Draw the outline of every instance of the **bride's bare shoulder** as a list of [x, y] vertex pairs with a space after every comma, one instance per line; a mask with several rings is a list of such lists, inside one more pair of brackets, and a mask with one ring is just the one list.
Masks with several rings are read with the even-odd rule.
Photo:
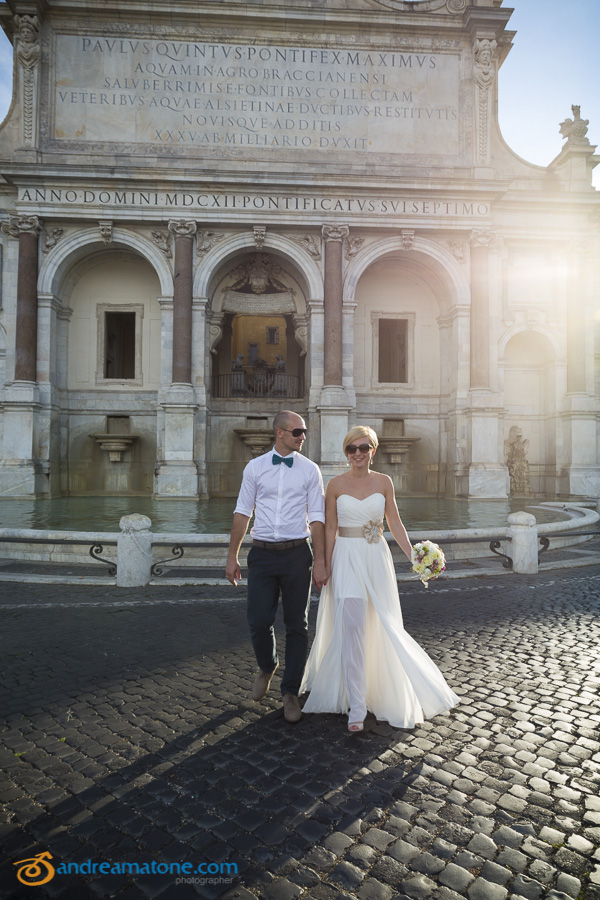
[[344, 492], [344, 485], [347, 478], [346, 474], [344, 473], [330, 479], [327, 485], [327, 489], [326, 490], [328, 494], [337, 498], [339, 494]]

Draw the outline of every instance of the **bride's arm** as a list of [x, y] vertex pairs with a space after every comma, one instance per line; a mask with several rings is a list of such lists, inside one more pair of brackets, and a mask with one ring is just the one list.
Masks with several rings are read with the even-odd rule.
[[405, 528], [400, 518], [398, 508], [396, 503], [393, 485], [391, 480], [388, 476], [384, 476], [386, 479], [384, 494], [386, 500], [385, 515], [390, 532], [410, 562], [412, 546]]
[[325, 497], [325, 565], [328, 579], [331, 575], [331, 567], [332, 555], [337, 533], [337, 508], [336, 503], [337, 495], [337, 491], [330, 480], [327, 486]]

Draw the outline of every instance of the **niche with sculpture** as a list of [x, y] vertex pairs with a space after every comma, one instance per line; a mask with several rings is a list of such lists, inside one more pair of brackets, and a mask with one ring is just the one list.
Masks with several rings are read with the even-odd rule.
[[529, 440], [523, 438], [522, 429], [518, 426], [511, 426], [509, 433], [509, 437], [504, 443], [505, 462], [509, 471], [510, 481], [510, 495], [531, 494], [531, 489], [529, 462], [527, 456], [529, 449]]
[[296, 399], [304, 396], [304, 362], [306, 351], [306, 320], [297, 311], [297, 299], [298, 287], [273, 257], [262, 251], [250, 255], [232, 269], [223, 280], [220, 295], [222, 313], [218, 318], [213, 314], [211, 332], [212, 376], [211, 383], [213, 398], [246, 398]]

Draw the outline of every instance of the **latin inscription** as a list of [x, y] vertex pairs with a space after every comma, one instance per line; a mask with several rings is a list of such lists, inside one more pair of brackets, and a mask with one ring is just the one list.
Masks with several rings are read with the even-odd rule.
[[21, 188], [19, 190], [19, 203], [32, 203], [38, 208], [43, 205], [112, 208], [154, 208], [165, 211], [166, 216], [174, 215], [178, 209], [187, 216], [195, 211], [228, 210], [250, 210], [369, 214], [369, 213], [407, 216], [484, 217], [490, 214], [488, 203], [468, 201], [412, 198], [346, 198], [322, 196], [305, 196], [301, 197], [269, 194], [243, 194], [125, 190], [103, 190], [51, 188]]
[[119, 39], [85, 36], [57, 35], [54, 138], [60, 140], [117, 143], [149, 143], [168, 147], [201, 148], [252, 148], [446, 155], [458, 154], [458, 54], [391, 52]]

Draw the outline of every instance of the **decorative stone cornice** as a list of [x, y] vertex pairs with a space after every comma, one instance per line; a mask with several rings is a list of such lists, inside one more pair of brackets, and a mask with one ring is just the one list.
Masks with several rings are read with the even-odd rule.
[[104, 243], [112, 243], [113, 237], [112, 233], [113, 225], [112, 220], [99, 220], [98, 224], [101, 237]]
[[32, 233], [37, 235], [41, 228], [41, 222], [38, 216], [10, 216], [7, 221], [2, 222], [1, 227], [2, 232], [13, 237], [18, 238], [21, 233]]
[[191, 220], [170, 220], [168, 223], [168, 230], [177, 237], [193, 237], [197, 231], [197, 226], [195, 221]]
[[253, 226], [253, 230], [255, 246], [259, 250], [263, 250], [266, 234], [266, 226]]
[[414, 230], [403, 229], [401, 232], [402, 250], [407, 251], [411, 249], [414, 242], [415, 234]]
[[346, 225], [339, 226], [335, 225], [322, 225], [322, 235], [325, 243], [334, 242], [343, 242], [349, 235], [350, 231], [350, 227]]

